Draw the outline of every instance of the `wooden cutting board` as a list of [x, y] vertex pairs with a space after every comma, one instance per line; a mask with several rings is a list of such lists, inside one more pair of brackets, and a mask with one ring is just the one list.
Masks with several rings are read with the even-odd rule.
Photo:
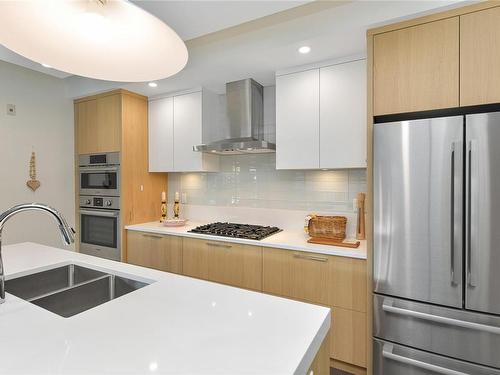
[[334, 241], [332, 239], [316, 237], [312, 237], [306, 242], [310, 243], [328, 245], [350, 248], [357, 248], [361, 245], [359, 241], [352, 242], [342, 241], [344, 242]]

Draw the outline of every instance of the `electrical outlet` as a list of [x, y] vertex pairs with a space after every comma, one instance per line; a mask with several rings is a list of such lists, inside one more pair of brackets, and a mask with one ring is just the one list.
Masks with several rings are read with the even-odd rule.
[[187, 204], [187, 193], [182, 193], [181, 196], [181, 203], [183, 204]]
[[15, 116], [16, 114], [16, 106], [13, 104], [7, 104], [6, 111], [7, 115]]

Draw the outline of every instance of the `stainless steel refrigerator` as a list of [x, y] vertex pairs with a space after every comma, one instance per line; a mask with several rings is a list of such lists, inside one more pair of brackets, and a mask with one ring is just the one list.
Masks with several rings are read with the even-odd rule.
[[500, 374], [500, 112], [396, 122], [376, 123], [374, 127], [374, 325], [374, 375], [427, 375], [431, 374], [460, 375]]

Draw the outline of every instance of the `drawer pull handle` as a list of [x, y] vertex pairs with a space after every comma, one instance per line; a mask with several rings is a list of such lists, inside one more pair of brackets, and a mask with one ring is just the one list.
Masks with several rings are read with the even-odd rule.
[[309, 255], [299, 254], [295, 253], [293, 256], [295, 257], [293, 258], [308, 260], [316, 261], [321, 262], [327, 262], [328, 260], [328, 258], [324, 257]]
[[143, 234], [144, 237], [154, 238], [157, 239], [161, 239], [162, 237], [163, 236], [148, 234]]
[[232, 248], [232, 246], [230, 245], [219, 244], [206, 242], [206, 244], [207, 246], [223, 248]]
[[445, 375], [471, 375], [466, 373], [457, 371], [425, 362], [399, 355], [393, 353], [393, 344], [384, 344], [382, 352], [382, 357], [398, 362], [412, 366], [431, 371], [437, 373]]
[[444, 324], [475, 330], [477, 330], [494, 334], [500, 334], [500, 327], [496, 327], [484, 324], [476, 323], [430, 314], [406, 309], [393, 306], [394, 301], [390, 300], [384, 302], [382, 306], [383, 311], [396, 314], [403, 315], [415, 318], [434, 322]]

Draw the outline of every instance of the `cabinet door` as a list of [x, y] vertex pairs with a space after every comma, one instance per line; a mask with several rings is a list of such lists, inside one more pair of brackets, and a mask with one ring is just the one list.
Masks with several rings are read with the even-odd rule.
[[367, 317], [365, 313], [349, 310], [333, 306], [331, 315], [330, 344], [330, 356], [336, 360], [356, 365], [362, 367], [366, 367], [367, 335]]
[[181, 273], [182, 269], [182, 238], [178, 236], [165, 236], [133, 231], [128, 231], [127, 236], [127, 259], [128, 263], [156, 269], [168, 272]]
[[276, 169], [312, 169], [319, 168], [319, 138], [320, 134], [319, 119], [319, 95], [320, 91], [319, 78], [319, 68], [310, 70], [276, 77]]
[[378, 115], [455, 107], [459, 106], [459, 17], [454, 17], [446, 19], [375, 35], [373, 48], [374, 94], [374, 114]]
[[233, 243], [209, 241], [185, 238], [183, 248], [183, 273], [186, 275], [243, 288], [257, 290], [262, 290], [262, 248], [258, 246], [242, 245]]
[[77, 146], [78, 154], [86, 154], [98, 151], [95, 136], [97, 129], [97, 99], [80, 102], [75, 104], [76, 131], [77, 135]]
[[198, 145], [202, 143], [202, 92], [196, 92], [173, 97], [174, 115], [174, 143], [173, 147], [174, 153], [174, 170], [180, 172], [199, 171], [203, 171], [202, 153], [193, 151], [193, 146]]
[[166, 172], [174, 170], [174, 153], [173, 148], [174, 144], [173, 113], [173, 97], [149, 101], [149, 109], [148, 130], [149, 148], [148, 152], [149, 158], [149, 172]]
[[263, 252], [263, 290], [268, 293], [280, 295], [329, 306], [335, 306], [362, 312], [366, 312], [366, 289], [367, 285], [365, 260], [308, 253], [266, 248]]
[[500, 59], [500, 6], [482, 11], [466, 14], [460, 17], [460, 105], [465, 106], [500, 102], [500, 70], [498, 66]]
[[122, 99], [120, 94], [118, 94], [97, 98], [97, 117], [96, 132], [94, 140], [97, 144], [97, 152], [118, 152], [121, 148], [121, 128], [122, 124], [121, 111], [121, 103]]
[[320, 68], [320, 168], [330, 168], [334, 169], [345, 168], [366, 168], [366, 94], [367, 90], [366, 77], [366, 59]]

